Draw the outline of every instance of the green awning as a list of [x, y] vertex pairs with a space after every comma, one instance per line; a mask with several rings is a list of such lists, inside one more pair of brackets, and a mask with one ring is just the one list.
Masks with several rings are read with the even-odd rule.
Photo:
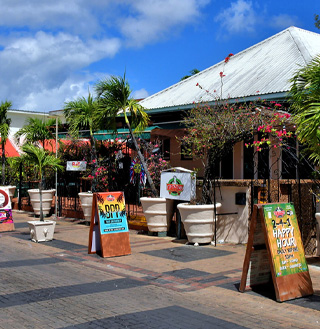
[[[108, 130], [100, 130], [94, 133], [94, 138], [97, 140], [106, 140], [113, 139], [117, 138], [126, 139], [130, 137], [130, 134], [129, 129], [121, 128], [120, 128], [116, 130], [118, 131]], [[143, 139], [150, 139], [151, 131], [156, 128], [161, 128], [157, 126], [153, 126], [149, 127], [146, 127], [142, 132], [134, 134]]]

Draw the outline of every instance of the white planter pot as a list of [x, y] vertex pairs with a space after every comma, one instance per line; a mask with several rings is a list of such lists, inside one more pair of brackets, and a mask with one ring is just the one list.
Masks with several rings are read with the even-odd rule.
[[[212, 241], [214, 234], [214, 205], [193, 205], [186, 203], [182, 203], [177, 206], [181, 216], [181, 221], [183, 222], [186, 233], [189, 243], [200, 244], [210, 243]], [[222, 207], [220, 203], [217, 203], [216, 208]]]
[[173, 200], [162, 198], [155, 198], [141, 197], [140, 200], [143, 208], [143, 212], [145, 216], [147, 221], [148, 229], [151, 232], [168, 232], [170, 223], [173, 213]]
[[316, 236], [317, 238], [316, 237], [317, 242], [316, 240], [317, 247], [316, 256], [320, 256], [320, 213], [317, 213], [316, 212], [315, 217], [317, 221], [316, 230], [317, 232]]
[[28, 222], [30, 233], [31, 240], [35, 242], [40, 242], [51, 241], [53, 238], [54, 231], [56, 223], [57, 222], [53, 221], [46, 220], [44, 221], [30, 221]]
[[[49, 214], [52, 206], [53, 197], [55, 193], [55, 189], [50, 189], [52, 190], [43, 190], [42, 193], [42, 206], [43, 214], [44, 216]], [[36, 215], [40, 215], [40, 196], [39, 189], [31, 189], [27, 191], [30, 197], [30, 201], [32, 205], [34, 212]]]
[[86, 192], [82, 192], [78, 194], [80, 199], [81, 205], [84, 215], [86, 221], [90, 222], [91, 220], [92, 205], [93, 199], [93, 193]]

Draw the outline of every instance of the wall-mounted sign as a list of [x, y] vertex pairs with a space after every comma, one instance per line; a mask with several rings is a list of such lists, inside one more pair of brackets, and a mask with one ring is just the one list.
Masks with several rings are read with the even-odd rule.
[[9, 195], [9, 189], [5, 187], [1, 187], [0, 190], [0, 232], [10, 231], [14, 231], [14, 224], [12, 214], [11, 201]]
[[66, 170], [69, 171], [85, 171], [86, 169], [87, 162], [85, 161], [67, 161], [67, 165]]
[[131, 250], [130, 246], [129, 237], [128, 225], [126, 216], [125, 201], [123, 192], [104, 192], [102, 193], [94, 193], [93, 198], [93, 206], [91, 218], [89, 238], [89, 246], [88, 250], [89, 254], [101, 252], [102, 257], [109, 257], [126, 255], [131, 254]]
[[312, 284], [306, 260], [294, 206], [289, 203], [280, 203], [278, 204], [259, 204], [254, 206], [251, 222], [250, 231], [244, 263], [242, 277], [240, 285], [240, 291], [244, 291], [252, 286], [268, 282], [271, 274], [276, 294], [277, 301], [283, 301], [313, 294]]
[[162, 198], [189, 201], [195, 197], [196, 193], [196, 178], [193, 172], [182, 168], [177, 169], [173, 168], [168, 171], [163, 171], [161, 174], [160, 191], [160, 195]]

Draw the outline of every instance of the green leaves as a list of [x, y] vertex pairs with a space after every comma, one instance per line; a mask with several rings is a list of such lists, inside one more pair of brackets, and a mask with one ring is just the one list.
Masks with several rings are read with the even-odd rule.
[[30, 162], [31, 164], [35, 165], [36, 168], [38, 168], [40, 179], [42, 180], [43, 175], [43, 171], [50, 168], [53, 169], [62, 170], [63, 166], [61, 165], [61, 161], [53, 155], [50, 154], [42, 148], [40, 148], [32, 144], [26, 144], [24, 145], [23, 145], [22, 149], [25, 154], [25, 160]]
[[295, 115], [294, 120], [296, 121], [297, 131], [297, 135], [301, 142], [306, 144], [312, 152], [310, 158], [319, 164], [320, 154], [318, 145], [320, 141], [319, 135], [320, 119], [320, 56], [317, 56], [306, 66], [297, 71], [293, 78], [291, 80], [292, 84], [289, 95]]

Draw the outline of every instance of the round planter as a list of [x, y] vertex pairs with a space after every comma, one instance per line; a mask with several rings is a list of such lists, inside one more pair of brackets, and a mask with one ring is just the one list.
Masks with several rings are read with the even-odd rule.
[[80, 200], [82, 209], [84, 214], [85, 220], [85, 221], [90, 222], [91, 220], [92, 205], [93, 197], [93, 193], [87, 192], [80, 192], [82, 193], [78, 193]]
[[320, 213], [316, 213], [315, 216], [315, 217], [317, 221], [316, 229], [317, 233], [317, 239], [316, 237], [317, 242], [315, 243], [317, 243], [317, 247], [316, 256], [320, 256]]
[[[52, 206], [53, 197], [55, 193], [55, 189], [50, 189], [52, 190], [42, 190], [42, 206], [43, 214], [44, 216], [49, 214]], [[32, 205], [34, 212], [36, 215], [40, 215], [40, 196], [39, 189], [31, 189], [27, 191], [30, 197], [30, 201]]]
[[142, 197], [140, 199], [143, 209], [143, 211], [147, 221], [148, 229], [151, 232], [168, 232], [170, 223], [173, 213], [173, 200], [162, 198], [154, 198]]
[[[187, 237], [189, 243], [200, 244], [211, 243], [214, 235], [214, 205], [193, 205], [186, 203], [182, 203], [177, 205], [181, 217], [181, 221], [183, 222]], [[217, 203], [216, 208], [222, 207], [220, 203]]]

